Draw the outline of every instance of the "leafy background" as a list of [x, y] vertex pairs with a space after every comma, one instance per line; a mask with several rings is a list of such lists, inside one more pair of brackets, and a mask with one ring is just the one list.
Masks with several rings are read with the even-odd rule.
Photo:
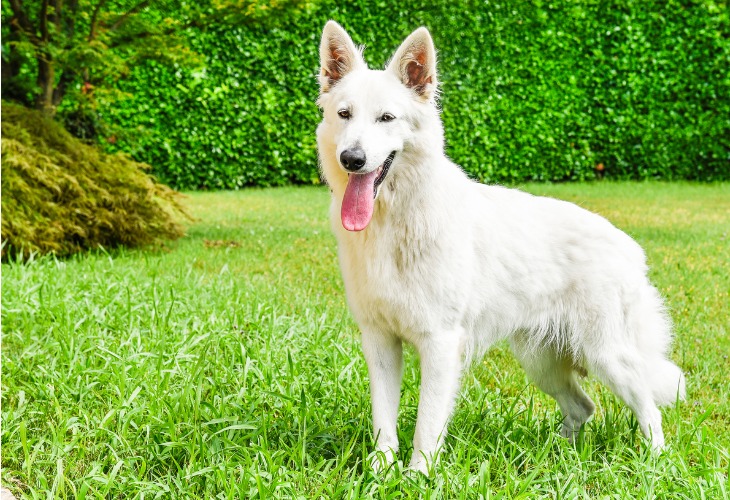
[[[51, 54], [67, 90], [56, 116], [72, 134], [152, 165], [161, 180], [184, 190], [319, 182], [314, 132], [320, 114], [316, 108], [319, 35], [326, 19], [338, 19], [367, 50], [365, 55], [374, 67], [381, 67], [403, 38], [420, 24], [431, 28], [439, 53], [448, 154], [478, 180], [500, 182], [584, 180], [598, 177], [714, 180], [730, 178], [730, 14], [727, 0], [604, 0], [503, 2], [476, 1], [432, 3], [421, 0], [404, 0], [391, 4], [376, 0], [205, 0], [194, 4], [177, 0], [167, 0], [138, 10], [136, 4], [121, 0], [108, 5], [97, 39], [86, 38], [92, 6], [72, 3], [77, 37], [53, 31], [50, 43], [31, 43], [36, 35], [14, 33], [10, 3], [3, 1], [3, 98], [38, 107], [37, 60], [43, 54]], [[26, 0], [25, 10], [36, 12], [45, 2]], [[20, 72], [6, 79], [6, 69], [20, 64]]]
[[371, 66], [381, 67], [406, 35], [420, 24], [430, 28], [439, 52], [443, 110], [449, 155], [481, 181], [513, 182], [528, 180], [583, 180], [605, 175], [613, 178], [730, 179], [730, 17], [727, 3], [707, 1], [642, 1], [620, 0], [569, 2], [438, 2], [406, 0], [394, 5], [380, 0], [361, 0], [342, 3], [327, 0], [278, 13], [266, 22], [252, 22], [233, 27], [221, 24], [187, 30], [186, 37], [205, 62], [192, 71], [163, 65], [153, 60], [137, 66], [121, 86], [131, 97], [109, 108], [99, 107], [103, 119], [121, 131], [108, 138], [110, 148], [130, 151], [135, 159], [153, 165], [161, 179], [178, 188], [238, 188], [244, 186], [319, 182], [314, 131], [320, 115], [316, 107], [319, 35], [326, 19], [337, 19], [366, 50], [365, 55]]

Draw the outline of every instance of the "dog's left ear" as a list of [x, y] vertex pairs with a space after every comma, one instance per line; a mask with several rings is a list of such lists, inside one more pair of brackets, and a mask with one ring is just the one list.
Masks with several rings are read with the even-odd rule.
[[387, 70], [395, 72], [396, 76], [408, 87], [412, 89], [419, 98], [424, 101], [431, 101], [435, 98], [438, 84], [436, 70], [436, 53], [432, 39], [429, 32], [425, 27], [421, 27], [408, 36], [398, 49], [389, 64]]

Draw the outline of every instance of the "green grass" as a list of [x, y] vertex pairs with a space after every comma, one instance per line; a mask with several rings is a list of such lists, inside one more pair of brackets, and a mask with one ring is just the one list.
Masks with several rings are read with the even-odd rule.
[[[666, 297], [676, 324], [677, 339], [673, 355], [688, 375], [688, 401], [663, 411], [669, 450], [658, 458], [650, 454], [629, 411], [609, 392], [591, 380], [585, 385], [599, 408], [577, 447], [557, 437], [561, 417], [554, 402], [531, 386], [503, 344], [467, 372], [443, 459], [431, 479], [395, 469], [378, 477], [363, 465], [371, 448], [370, 407], [366, 367], [360, 352], [357, 328], [348, 314], [327, 219], [328, 191], [320, 187], [189, 194], [187, 202], [197, 219], [184, 238], [164, 248], [84, 255], [65, 260], [46, 258], [2, 265], [2, 481], [16, 493], [31, 498], [61, 497], [270, 498], [727, 498], [730, 467], [730, 327], [730, 184], [597, 183], [525, 186], [531, 192], [568, 199], [603, 214], [634, 237], [648, 250], [652, 279]], [[415, 422], [418, 380], [416, 356], [408, 351], [400, 419], [401, 459], [408, 460]]]

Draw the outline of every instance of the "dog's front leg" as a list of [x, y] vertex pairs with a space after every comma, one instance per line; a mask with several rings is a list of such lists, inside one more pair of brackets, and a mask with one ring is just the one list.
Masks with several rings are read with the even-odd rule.
[[373, 430], [376, 441], [376, 454], [372, 460], [372, 467], [377, 471], [395, 461], [399, 445], [397, 434], [397, 421], [402, 375], [403, 356], [401, 340], [396, 337], [375, 332], [362, 332], [362, 346], [369, 372], [373, 420]]
[[427, 336], [416, 346], [419, 352], [421, 367], [421, 385], [413, 455], [409, 467], [428, 475], [428, 466], [435, 461], [445, 438], [448, 421], [452, 413], [460, 382], [464, 334], [463, 329], [459, 328], [451, 331]]

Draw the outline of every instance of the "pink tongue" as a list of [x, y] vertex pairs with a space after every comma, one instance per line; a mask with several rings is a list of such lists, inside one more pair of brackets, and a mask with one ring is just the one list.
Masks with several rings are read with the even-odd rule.
[[374, 184], [378, 174], [378, 169], [366, 174], [350, 174], [348, 182], [342, 203], [341, 212], [342, 226], [349, 231], [362, 231], [369, 223], [373, 214], [374, 200]]

